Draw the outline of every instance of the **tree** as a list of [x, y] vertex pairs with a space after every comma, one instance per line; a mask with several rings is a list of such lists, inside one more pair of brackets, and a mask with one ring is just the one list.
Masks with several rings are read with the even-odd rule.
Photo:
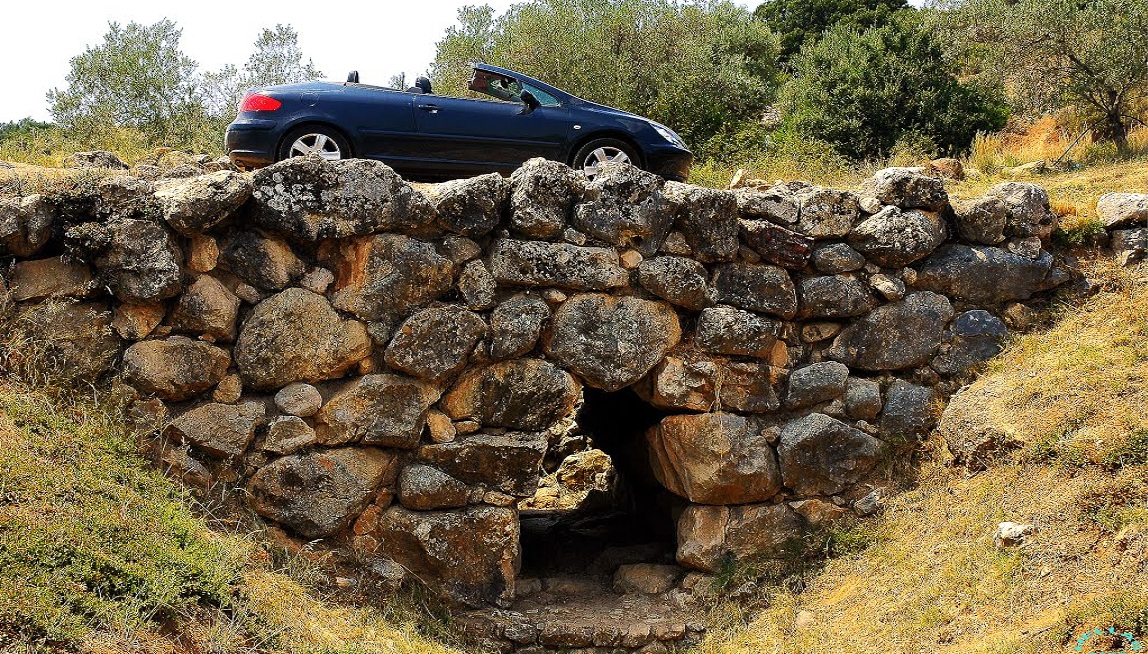
[[795, 74], [782, 91], [782, 104], [788, 126], [808, 136], [830, 142], [841, 154], [856, 159], [888, 155], [898, 142], [928, 142], [948, 155], [967, 148], [977, 132], [1002, 128], [1007, 117], [1007, 108], [999, 91], [958, 81], [935, 38], [915, 20], [904, 18], [882, 27], [861, 31], [843, 24], [833, 28], [817, 43], [807, 43], [793, 60]]
[[101, 45], [87, 48], [84, 53], [73, 58], [65, 90], [53, 89], [47, 93], [51, 114], [56, 123], [71, 129], [83, 130], [96, 126], [113, 126], [137, 128], [154, 141], [159, 142], [185, 132], [199, 113], [199, 106], [194, 97], [193, 78], [197, 64], [180, 51], [181, 30], [171, 21], [164, 19], [150, 26], [132, 22], [124, 26], [112, 21]]
[[819, 40], [823, 32], [836, 25], [843, 24], [861, 29], [888, 24], [895, 12], [911, 8], [907, 0], [767, 0], [755, 9], [755, 16], [764, 21], [779, 35], [781, 44], [780, 59], [783, 63], [789, 61], [806, 42]]
[[312, 80], [323, 76], [310, 59], [304, 61], [304, 56], [298, 44], [298, 33], [289, 25], [277, 24], [274, 29], [264, 28], [254, 43], [254, 50], [241, 70], [233, 65], [228, 65], [218, 71], [205, 74], [200, 81], [202, 102], [210, 116], [231, 119], [246, 90], [253, 87], [293, 83]]
[[750, 12], [726, 0], [705, 0], [683, 4], [672, 0], [524, 0], [496, 18], [490, 6], [462, 8], [457, 22], [438, 43], [430, 73], [438, 92], [465, 96], [471, 61], [481, 61], [518, 70], [584, 98], [638, 113], [673, 127], [692, 145], [699, 146], [734, 122], [757, 120], [774, 95], [777, 84], [777, 39], [762, 22], [754, 20]]
[[943, 5], [942, 24], [965, 56], [980, 68], [980, 76], [1006, 85], [1021, 110], [1037, 113], [1071, 104], [1084, 110], [1095, 126], [1095, 133], [1126, 151], [1129, 125], [1135, 118], [1135, 110], [1148, 100], [1148, 4], [1142, 0], [952, 0]]

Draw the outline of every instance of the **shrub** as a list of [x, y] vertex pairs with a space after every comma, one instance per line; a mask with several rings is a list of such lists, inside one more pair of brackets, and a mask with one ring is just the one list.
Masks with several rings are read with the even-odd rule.
[[1007, 109], [999, 92], [958, 81], [935, 39], [914, 20], [903, 18], [888, 25], [860, 32], [844, 25], [833, 28], [817, 44], [807, 44], [793, 60], [795, 75], [782, 91], [782, 105], [787, 114], [786, 122], [794, 129], [830, 142], [839, 153], [856, 160], [888, 156], [898, 143], [933, 143], [940, 154], [954, 154], [967, 149], [977, 133], [1001, 128], [1007, 117]]

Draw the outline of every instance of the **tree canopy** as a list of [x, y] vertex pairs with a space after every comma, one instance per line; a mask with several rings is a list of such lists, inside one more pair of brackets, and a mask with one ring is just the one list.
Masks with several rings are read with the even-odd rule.
[[298, 44], [298, 33], [289, 25], [277, 24], [273, 29], [264, 28], [254, 43], [254, 50], [241, 70], [233, 65], [226, 66], [219, 71], [208, 73], [203, 76], [200, 86], [205, 108], [210, 116], [231, 119], [245, 91], [253, 87], [292, 83], [316, 79], [323, 75], [303, 53]]
[[431, 72], [436, 88], [443, 93], [464, 95], [471, 62], [478, 61], [504, 66], [538, 78], [581, 97], [638, 113], [673, 127], [695, 148], [733, 122], [758, 119], [773, 98], [777, 83], [778, 38], [746, 10], [726, 0], [704, 0], [690, 4], [666, 0], [524, 0], [497, 18], [490, 7], [465, 7], [458, 13], [458, 23], [439, 41]]
[[102, 43], [73, 58], [66, 88], [48, 91], [50, 112], [55, 122], [69, 128], [78, 129], [96, 125], [108, 125], [137, 128], [153, 139], [168, 138], [186, 128], [188, 118], [196, 114], [198, 107], [195, 97], [194, 75], [197, 64], [181, 51], [179, 43], [182, 31], [171, 21], [165, 19], [151, 25], [110, 23]]
[[979, 71], [980, 77], [1005, 83], [1019, 108], [1035, 113], [1071, 104], [1084, 111], [1100, 136], [1114, 141], [1125, 150], [1129, 125], [1148, 100], [1148, 4], [1142, 0], [952, 0], [943, 5], [944, 11], [938, 14], [951, 40]]
[[780, 37], [780, 60], [786, 63], [806, 42], [818, 40], [825, 31], [840, 24], [863, 29], [887, 24], [895, 12], [911, 8], [907, 0], [766, 0], [754, 10], [756, 16], [767, 23]]
[[794, 76], [783, 90], [782, 104], [791, 128], [831, 143], [838, 151], [854, 160], [888, 155], [899, 142], [928, 143], [941, 153], [954, 153], [967, 147], [977, 132], [1002, 128], [1008, 113], [1002, 96], [988, 88], [959, 82], [936, 39], [915, 21], [906, 19], [863, 31], [841, 24], [828, 31], [820, 41], [807, 43], [793, 60]]

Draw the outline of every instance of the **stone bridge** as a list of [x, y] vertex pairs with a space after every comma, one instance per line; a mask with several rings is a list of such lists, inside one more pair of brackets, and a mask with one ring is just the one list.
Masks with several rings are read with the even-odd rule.
[[981, 198], [951, 203], [941, 180], [914, 169], [881, 170], [857, 193], [793, 182], [726, 192], [673, 183], [625, 165], [607, 167], [591, 182], [564, 165], [536, 158], [506, 179], [495, 174], [415, 188], [379, 162], [298, 158], [247, 174], [227, 170], [171, 181], [112, 175], [71, 193], [0, 200], [0, 253], [7, 256], [2, 302], [12, 329], [35, 336], [27, 365], [37, 356], [71, 379], [121, 378], [130, 390], [133, 419], [156, 428], [149, 440], [164, 468], [192, 485], [229, 484], [243, 489], [252, 509], [296, 538], [356, 550], [363, 561], [395, 562], [456, 600], [475, 605], [512, 600], [523, 563], [548, 556], [527, 542], [568, 515], [603, 516], [605, 528], [668, 543], [680, 567], [712, 572], [731, 562], [790, 555], [804, 534], [848, 513], [869, 514], [878, 502], [889, 458], [933, 428], [947, 397], [1030, 316], [1029, 302], [1074, 276], [1043, 244], [1057, 225], [1044, 190], [1026, 183], [1003, 183]]

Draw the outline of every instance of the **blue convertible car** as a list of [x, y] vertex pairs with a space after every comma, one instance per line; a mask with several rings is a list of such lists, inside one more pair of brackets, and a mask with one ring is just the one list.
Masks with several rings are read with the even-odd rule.
[[251, 169], [291, 157], [315, 153], [329, 159], [357, 157], [381, 160], [408, 177], [429, 179], [466, 176], [496, 171], [508, 174], [529, 158], [541, 156], [566, 163], [592, 176], [603, 161], [625, 161], [665, 177], [685, 181], [693, 158], [680, 136], [661, 124], [624, 111], [589, 102], [517, 72], [478, 63], [468, 88], [487, 96], [491, 99], [472, 99], [435, 95], [426, 79], [407, 91], [361, 84], [353, 71], [345, 84], [318, 82], [266, 87], [247, 94], [236, 119], [226, 128], [225, 147], [234, 164]]

